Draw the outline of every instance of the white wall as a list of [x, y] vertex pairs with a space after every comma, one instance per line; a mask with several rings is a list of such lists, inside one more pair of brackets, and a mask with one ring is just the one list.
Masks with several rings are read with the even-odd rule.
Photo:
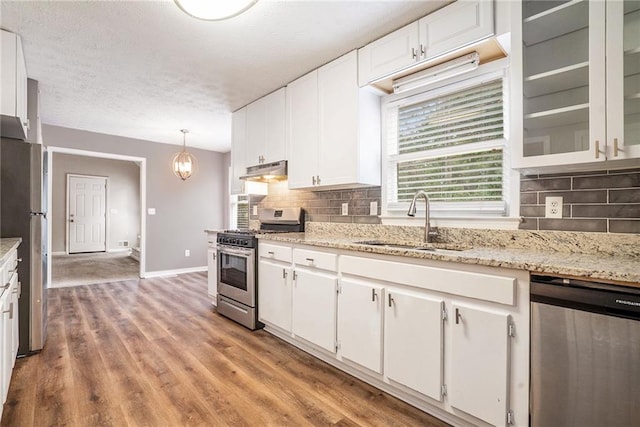
[[[198, 171], [185, 182], [174, 176], [171, 167], [172, 156], [182, 148], [178, 145], [164, 144], [49, 125], [43, 125], [43, 141], [46, 146], [60, 147], [146, 158], [146, 207], [156, 209], [156, 215], [146, 215], [146, 251], [145, 255], [146, 272], [152, 272], [207, 267], [207, 245], [205, 229], [219, 229], [224, 228], [225, 213], [228, 205], [228, 154], [189, 148], [187, 143], [188, 150], [196, 156], [198, 163]], [[185, 257], [184, 253], [186, 249], [190, 249], [191, 257]], [[181, 139], [177, 136], [178, 144]]]
[[52, 249], [53, 253], [66, 251], [66, 225], [67, 215], [66, 196], [67, 174], [75, 174], [108, 177], [107, 196], [107, 211], [108, 221], [107, 250], [123, 249], [117, 243], [126, 239], [130, 246], [138, 246], [137, 237], [140, 233], [140, 169], [136, 162], [80, 156], [59, 153], [55, 153], [53, 157], [52, 192]]

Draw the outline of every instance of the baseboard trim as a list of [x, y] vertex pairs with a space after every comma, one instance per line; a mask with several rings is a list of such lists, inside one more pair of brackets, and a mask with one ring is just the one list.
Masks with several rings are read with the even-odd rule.
[[107, 250], [107, 253], [114, 253], [123, 252], [127, 252], [131, 251], [131, 248], [129, 247], [127, 248], [123, 248], [111, 249]]
[[143, 273], [143, 278], [150, 278], [171, 276], [175, 276], [181, 274], [191, 273], [198, 272], [204, 272], [208, 270], [208, 266], [202, 266], [200, 267], [195, 267], [179, 269], [168, 270], [156, 271], [148, 271]]

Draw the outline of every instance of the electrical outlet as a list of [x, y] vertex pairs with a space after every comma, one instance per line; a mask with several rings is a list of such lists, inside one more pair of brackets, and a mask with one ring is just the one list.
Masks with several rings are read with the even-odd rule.
[[348, 215], [348, 203], [342, 203], [342, 210], [341, 214], [344, 216]]
[[190, 250], [188, 249], [186, 249], [184, 253], [185, 253], [185, 257], [189, 257], [190, 255]]
[[252, 215], [257, 216], [258, 214], [258, 206], [256, 205], [255, 204], [252, 208]]
[[369, 215], [373, 216], [377, 216], [378, 206], [377, 201], [374, 201], [370, 202], [370, 211]]
[[156, 215], [156, 209], [154, 208], [148, 208], [148, 215]]
[[563, 197], [545, 197], [545, 218], [562, 218], [563, 206]]

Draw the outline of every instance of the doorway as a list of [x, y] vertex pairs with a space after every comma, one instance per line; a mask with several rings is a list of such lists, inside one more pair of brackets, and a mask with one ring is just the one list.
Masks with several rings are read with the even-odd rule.
[[[47, 211], [51, 222], [62, 228], [62, 234], [50, 232], [47, 237], [47, 253], [51, 255], [54, 262], [65, 256], [78, 258], [78, 263], [71, 263], [62, 270], [66, 272], [83, 265], [87, 271], [92, 273], [120, 269], [116, 264], [128, 264], [129, 278], [145, 278], [145, 272], [146, 192], [146, 158], [57, 147], [48, 147], [47, 163], [50, 177], [47, 182], [48, 194], [55, 196], [53, 189], [54, 174], [63, 173], [62, 189], [56, 191], [68, 194], [66, 201], [63, 193], [58, 196], [58, 205], [61, 196], [64, 208], [54, 208], [53, 197], [47, 200]], [[74, 158], [74, 164], [93, 164], [96, 160], [117, 161], [128, 171], [130, 183], [127, 188], [120, 187], [123, 179], [97, 169], [83, 170], [73, 170], [64, 176], [64, 163], [61, 159], [62, 155]], [[92, 178], [106, 179], [106, 197], [103, 205], [101, 194], [96, 195], [99, 201], [95, 202], [92, 191], [80, 191], [79, 198], [72, 188], [65, 192], [69, 182], [76, 183], [83, 180], [70, 179], [74, 176], [91, 180], [83, 184], [94, 185]], [[99, 221], [93, 221], [92, 226], [70, 227], [79, 223], [80, 209], [84, 209], [84, 214], [104, 211], [104, 232]], [[137, 195], [134, 201], [128, 198], [133, 190]], [[52, 263], [49, 263], [48, 274], [52, 279]], [[93, 245], [95, 240], [104, 240], [105, 244]], [[131, 259], [135, 260], [133, 277], [132, 275]], [[73, 241], [80, 242], [81, 246], [74, 248]], [[87, 197], [93, 201], [85, 204]], [[52, 282], [52, 287], [58, 286]], [[96, 239], [96, 236], [105, 238]]]
[[106, 241], [107, 229], [106, 231], [107, 177], [101, 177], [71, 174], [67, 174], [67, 245], [69, 254], [92, 252], [105, 252], [107, 248]]

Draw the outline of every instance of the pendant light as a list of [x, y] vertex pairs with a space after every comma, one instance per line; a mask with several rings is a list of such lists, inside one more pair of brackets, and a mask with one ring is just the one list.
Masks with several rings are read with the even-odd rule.
[[258, 0], [226, 0], [222, 1], [218, 0], [214, 1], [210, 0], [174, 0], [177, 6], [186, 13], [194, 18], [211, 21], [224, 20], [238, 15], [247, 10], [255, 4]]
[[186, 151], [186, 134], [190, 131], [187, 129], [182, 129], [180, 130], [183, 134], [183, 150], [179, 152], [173, 157], [172, 164], [173, 173], [184, 181], [190, 177], [195, 171], [196, 165], [196, 157]]

